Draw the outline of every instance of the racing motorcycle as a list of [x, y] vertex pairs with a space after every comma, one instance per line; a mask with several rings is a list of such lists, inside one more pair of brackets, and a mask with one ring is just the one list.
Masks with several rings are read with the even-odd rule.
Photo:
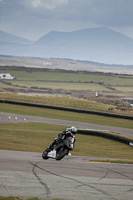
[[57, 141], [53, 148], [52, 149], [48, 147], [43, 153], [42, 156], [43, 159], [47, 159], [52, 158], [56, 160], [62, 160], [60, 159], [64, 158], [64, 156], [69, 154], [69, 151], [74, 149], [75, 143], [76, 140], [75, 135], [70, 135], [72, 136], [69, 136], [62, 140], [58, 140], [57, 138]]

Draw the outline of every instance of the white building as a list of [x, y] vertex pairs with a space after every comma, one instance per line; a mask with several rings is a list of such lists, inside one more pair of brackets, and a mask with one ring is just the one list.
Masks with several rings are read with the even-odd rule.
[[0, 73], [0, 79], [10, 79], [11, 80], [16, 78], [10, 75], [12, 74], [8, 73]]

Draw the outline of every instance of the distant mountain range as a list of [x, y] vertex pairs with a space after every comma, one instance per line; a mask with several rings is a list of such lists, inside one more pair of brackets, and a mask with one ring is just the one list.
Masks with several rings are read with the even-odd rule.
[[31, 41], [0, 31], [0, 55], [24, 56], [33, 57], [56, 58], [61, 58], [79, 60], [84, 60], [102, 63], [113, 64], [133, 65], [133, 39], [130, 38], [120, 33], [114, 31], [110, 29], [102, 27], [102, 28], [83, 29], [71, 32], [62, 32], [52, 31], [38, 40], [36, 41]]
[[31, 44], [32, 42], [32, 41], [19, 37], [11, 34], [5, 33], [7, 32], [0, 31], [0, 42], [10, 43], [14, 44], [12, 43], [17, 44]]

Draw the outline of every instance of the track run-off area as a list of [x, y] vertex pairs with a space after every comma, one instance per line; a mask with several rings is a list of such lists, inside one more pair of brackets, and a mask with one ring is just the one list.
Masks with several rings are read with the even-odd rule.
[[[67, 156], [63, 159], [61, 161], [57, 161], [52, 159], [44, 160], [42, 158], [41, 153], [25, 152], [16, 151], [0, 150], [0, 196], [17, 196], [21, 198], [29, 198], [36, 197], [42, 199], [51, 199], [58, 198], [66, 200], [131, 200], [133, 196], [133, 165], [131, 164], [94, 163], [89, 161], [96, 158], [73, 156]], [[9, 113], [0, 113], [0, 123], [14, 123], [41, 122], [45, 123], [54, 124], [64, 125], [69, 127], [73, 125], [79, 128], [97, 129], [113, 131], [117, 133], [122, 134], [129, 136], [133, 136], [133, 131], [130, 129], [124, 129], [116, 127], [112, 127], [90, 124], [77, 122], [73, 122], [62, 120], [28, 116], [11, 114]]]
[[67, 200], [88, 200], [86, 199], [95, 200], [131, 200], [133, 196], [133, 165], [129, 164], [121, 164], [93, 163], [89, 162], [90, 158], [88, 157], [71, 156], [67, 156], [60, 161], [56, 161], [51, 159], [43, 160], [40, 153], [23, 152], [13, 151], [0, 150], [0, 196], [18, 196], [22, 198], [36, 197], [42, 199], [48, 199], [59, 198]]

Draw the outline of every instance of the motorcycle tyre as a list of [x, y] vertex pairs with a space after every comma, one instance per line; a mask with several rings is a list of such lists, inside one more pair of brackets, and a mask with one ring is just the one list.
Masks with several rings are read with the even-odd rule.
[[48, 152], [44, 151], [42, 155], [42, 158], [45, 159], [49, 159], [48, 155], [47, 157]]
[[58, 160], [62, 160], [60, 159], [64, 158], [65, 155], [68, 155], [69, 151], [67, 148], [63, 148], [65, 149], [58, 155], [58, 151], [65, 146], [63, 144], [59, 144], [56, 148], [56, 152], [57, 150], [56, 154], [56, 158], [54, 159]]

